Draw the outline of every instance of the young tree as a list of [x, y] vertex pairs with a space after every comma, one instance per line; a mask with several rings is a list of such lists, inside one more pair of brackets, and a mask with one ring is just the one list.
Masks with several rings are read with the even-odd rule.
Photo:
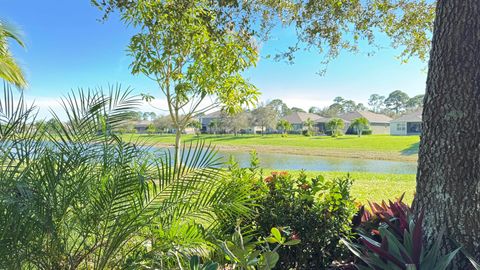
[[19, 88], [25, 88], [27, 84], [24, 74], [21, 68], [13, 57], [9, 47], [8, 41], [11, 40], [15, 41], [19, 46], [25, 47], [20, 34], [12, 25], [10, 25], [5, 21], [0, 19], [0, 78], [14, 85]]
[[278, 116], [276, 110], [271, 106], [268, 105], [264, 106], [260, 106], [256, 108], [256, 109], [252, 111], [253, 118], [253, 122], [255, 126], [260, 126], [261, 128], [262, 135], [264, 135], [265, 131], [269, 128], [275, 128], [276, 124], [278, 121]]
[[359, 138], [362, 134], [365, 129], [366, 131], [369, 127], [369, 121], [364, 117], [359, 117], [361, 118], [357, 118], [352, 121], [350, 126], [355, 130]]
[[307, 132], [306, 134], [307, 136], [311, 136], [313, 135], [315, 122], [312, 119], [308, 118], [307, 119], [303, 124], [303, 127], [306, 131]]
[[170, 132], [174, 128], [172, 120], [170, 116], [160, 116], [156, 118], [153, 122], [158, 132], [162, 133], [166, 132]]
[[400, 90], [396, 90], [389, 94], [389, 95], [385, 100], [384, 102], [386, 107], [391, 110], [395, 112], [395, 114], [399, 114], [400, 112], [404, 111], [405, 108], [409, 99], [410, 99], [408, 95], [402, 91]]
[[146, 129], [147, 134], [151, 135], [155, 133], [156, 132], [156, 128], [154, 124], [152, 123], [148, 125]]
[[332, 118], [326, 125], [327, 129], [331, 132], [331, 136], [334, 137], [340, 136], [345, 125], [344, 121], [342, 119], [338, 118]]
[[[118, 9], [121, 13], [122, 21], [136, 28], [139, 32], [132, 37], [128, 49], [129, 54], [133, 59], [131, 66], [133, 74], [143, 74], [157, 84], [161, 92], [165, 96], [169, 113], [176, 131], [175, 150], [176, 161], [180, 151], [181, 133], [191, 120], [199, 114], [220, 106], [230, 113], [238, 112], [243, 105], [250, 105], [255, 102], [258, 95], [257, 89], [242, 77], [242, 72], [256, 63], [258, 56], [257, 48], [249, 33], [239, 32], [235, 24], [225, 25], [218, 21], [224, 18], [218, 17], [217, 6], [206, 0], [200, 1], [170, 0], [162, 1], [141, 0], [137, 1], [108, 1], [112, 5], [103, 8]], [[154, 98], [150, 95], [143, 95], [147, 102]]]
[[200, 135], [200, 130], [202, 127], [202, 126], [201, 122], [196, 119], [193, 119], [189, 122], [188, 127], [193, 128], [196, 135]]
[[221, 118], [222, 126], [224, 126], [229, 132], [233, 132], [233, 133], [236, 137], [237, 135], [240, 130], [244, 130], [249, 128], [250, 126], [250, 122], [249, 115], [247, 112], [243, 111], [232, 115], [231, 114], [223, 113]]
[[277, 123], [277, 129], [281, 130], [282, 134], [282, 136], [284, 136], [286, 135], [288, 131], [292, 130], [292, 125], [288, 120], [282, 119]]
[[369, 99], [368, 101], [368, 105], [370, 106], [373, 111], [377, 113], [381, 111], [383, 106], [384, 106], [385, 97], [377, 94], [372, 94]]
[[218, 130], [221, 125], [221, 124], [220, 120], [217, 119], [213, 119], [208, 125], [208, 126], [210, 130], [211, 133], [212, 131], [215, 136]]

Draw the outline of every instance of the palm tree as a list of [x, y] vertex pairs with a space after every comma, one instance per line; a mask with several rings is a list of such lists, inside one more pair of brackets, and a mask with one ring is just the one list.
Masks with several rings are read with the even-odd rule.
[[327, 124], [327, 129], [330, 130], [332, 137], [336, 137], [340, 135], [341, 135], [341, 131], [344, 127], [344, 122], [342, 119], [338, 118], [332, 118]]
[[281, 130], [283, 136], [285, 136], [288, 131], [292, 130], [292, 125], [288, 120], [282, 119], [277, 123], [277, 128]]
[[218, 119], [214, 119], [208, 124], [208, 128], [209, 127], [211, 132], [213, 131], [214, 136], [215, 135], [220, 125], [220, 121]]
[[364, 130], [368, 129], [369, 125], [369, 121], [364, 117], [359, 117], [361, 118], [357, 118], [352, 121], [351, 126], [356, 132], [359, 138], [361, 136]]
[[27, 84], [22, 70], [13, 57], [10, 51], [8, 43], [9, 39], [16, 41], [16, 43], [25, 48], [25, 46], [18, 31], [12, 26], [8, 24], [4, 21], [0, 19], [0, 78], [1, 78], [19, 88], [25, 88]]
[[313, 134], [313, 130], [315, 122], [311, 119], [309, 118], [303, 123], [303, 127], [306, 128], [307, 132], [307, 136], [312, 136]]
[[62, 105], [68, 118], [65, 125], [54, 112], [52, 130], [34, 128], [36, 109], [26, 105], [22, 97], [16, 103], [11, 88], [5, 91], [5, 99], [0, 99], [0, 240], [0, 269], [143, 269], [142, 264], [157, 269], [175, 269], [186, 265], [188, 257], [195, 255], [207, 256], [214, 245], [206, 238], [218, 228], [217, 221], [228, 216], [234, 220], [249, 212], [249, 199], [246, 192], [230, 188], [234, 185], [220, 168], [219, 159], [211, 148], [202, 143], [183, 148], [180, 161], [176, 166], [171, 152], [158, 153], [139, 141], [134, 144], [125, 141], [108, 130], [122, 125], [128, 113], [139, 106], [140, 99], [130, 98], [130, 90], [111, 89], [107, 96], [91, 91], [80, 91], [69, 95], [63, 100]]

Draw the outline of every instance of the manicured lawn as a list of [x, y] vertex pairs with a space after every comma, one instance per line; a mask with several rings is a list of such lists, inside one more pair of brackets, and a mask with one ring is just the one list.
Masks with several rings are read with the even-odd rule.
[[[354, 172], [350, 174], [351, 178], [355, 180], [352, 189], [352, 196], [355, 197], [358, 202], [365, 203], [368, 201], [379, 202], [382, 200], [393, 200], [398, 197], [405, 191], [405, 197], [404, 202], [410, 203], [412, 202], [415, 189], [415, 175], [411, 174], [384, 174], [374, 173]], [[318, 175], [322, 175], [327, 179], [331, 179], [337, 177], [342, 177], [346, 176], [346, 172], [317, 172], [309, 171], [311, 172], [306, 172], [308, 177], [314, 177]], [[301, 171], [290, 171], [288, 172], [296, 175]], [[264, 170], [265, 174], [269, 174], [272, 170]]]
[[[348, 135], [336, 138], [325, 136], [306, 137], [301, 135], [290, 135], [286, 138], [279, 135], [240, 135], [236, 136], [230, 135], [202, 135], [200, 136], [190, 135], [183, 136], [184, 142], [190, 142], [200, 138], [224, 148], [232, 147], [237, 149], [254, 148], [260, 151], [313, 154], [317, 155], [365, 158], [384, 159], [406, 159], [415, 160], [418, 152], [419, 136], [404, 136], [374, 135], [358, 137], [353, 135]], [[135, 135], [126, 134], [123, 138], [134, 140], [141, 139], [153, 144], [174, 144], [174, 136], [170, 135]]]

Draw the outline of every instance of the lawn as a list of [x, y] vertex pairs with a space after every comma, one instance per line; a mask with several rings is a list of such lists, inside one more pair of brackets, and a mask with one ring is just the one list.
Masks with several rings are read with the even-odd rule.
[[[327, 136], [320, 136], [308, 137], [300, 135], [290, 135], [286, 138], [279, 135], [240, 135], [236, 136], [232, 135], [185, 135], [183, 138], [186, 143], [196, 140], [200, 138], [217, 146], [222, 150], [249, 150], [256, 149], [257, 151], [272, 152], [280, 152], [292, 154], [303, 154], [327, 156], [357, 158], [364, 158], [415, 161], [417, 157], [419, 140], [419, 136], [406, 136], [372, 135], [359, 137], [352, 135], [348, 135], [335, 138]], [[174, 135], [150, 135], [128, 134], [123, 137], [128, 140], [133, 140], [142, 139], [152, 144], [163, 145], [174, 144]]]
[[[368, 201], [380, 202], [382, 200], [392, 200], [400, 196], [405, 191], [405, 197], [404, 201], [410, 204], [412, 202], [415, 189], [415, 175], [411, 174], [384, 174], [374, 173], [354, 172], [349, 174], [354, 181], [351, 192], [353, 197], [359, 202], [364, 203]], [[335, 177], [344, 177], [348, 173], [342, 172], [321, 172], [307, 171], [307, 176], [314, 177], [318, 175], [322, 175], [327, 179], [331, 179]], [[301, 171], [288, 171], [296, 176]], [[264, 174], [268, 174], [273, 170], [264, 170]]]

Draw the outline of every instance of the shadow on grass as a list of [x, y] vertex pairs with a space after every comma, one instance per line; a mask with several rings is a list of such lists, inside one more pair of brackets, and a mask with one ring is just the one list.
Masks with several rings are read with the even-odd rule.
[[419, 150], [419, 142], [417, 142], [413, 144], [406, 148], [401, 151], [401, 154], [405, 156], [417, 155]]

